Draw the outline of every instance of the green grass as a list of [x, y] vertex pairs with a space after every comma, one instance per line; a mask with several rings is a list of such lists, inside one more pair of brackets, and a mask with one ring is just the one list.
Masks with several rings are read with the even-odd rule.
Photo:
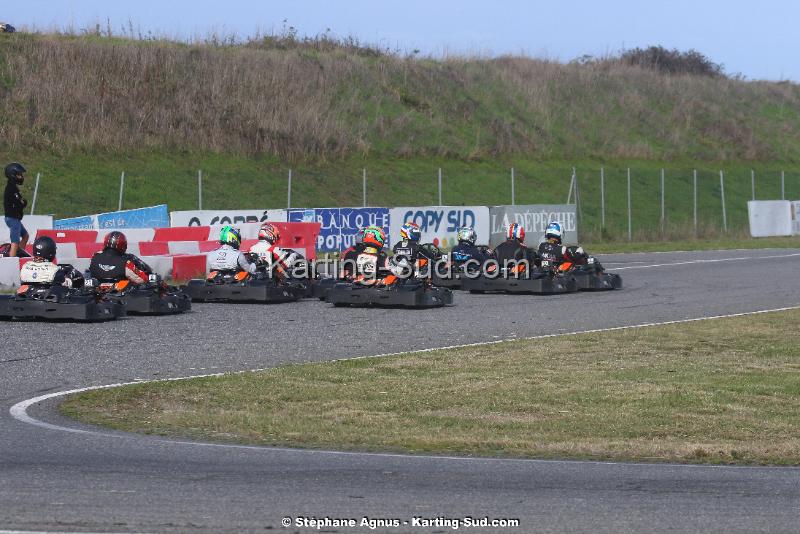
[[134, 432], [238, 443], [352, 450], [525, 457], [752, 464], [800, 464], [800, 351], [799, 310], [644, 328], [496, 344], [388, 357], [285, 366], [267, 371], [179, 381], [148, 383], [83, 393], [68, 398], [61, 406], [62, 413], [86, 422]]
[[[503, 158], [481, 161], [466, 161], [441, 158], [396, 158], [375, 156], [295, 165], [293, 171], [292, 207], [328, 207], [362, 205], [362, 168], [368, 169], [368, 204], [375, 206], [432, 205], [438, 202], [437, 169], [443, 168], [443, 203], [457, 205], [497, 205], [510, 203], [510, 167], [516, 168], [516, 203], [564, 203], [567, 199], [572, 165], [577, 165], [581, 196], [580, 227], [583, 241], [627, 241], [627, 201], [625, 167], [632, 167], [633, 227], [635, 241], [686, 241], [694, 236], [692, 221], [692, 166], [700, 168], [698, 183], [698, 225], [700, 238], [723, 238], [718, 173], [703, 163], [541, 161], [521, 158]], [[30, 169], [23, 193], [30, 199], [37, 171], [42, 173], [36, 211], [62, 217], [117, 210], [120, 174], [126, 172], [125, 209], [165, 203], [173, 210], [197, 209], [197, 170], [203, 169], [203, 207], [207, 209], [265, 208], [286, 208], [288, 165], [273, 158], [185, 152], [148, 152], [124, 154], [73, 151], [64, 156], [32, 151], [13, 155]], [[747, 202], [750, 198], [750, 165], [726, 164], [726, 196], [729, 236], [741, 237], [747, 230]], [[780, 199], [780, 169], [776, 166], [756, 166], [758, 199]], [[800, 167], [786, 167], [786, 198], [800, 198]], [[660, 224], [660, 167], [666, 167], [666, 226], [662, 234]], [[606, 228], [601, 228], [599, 169], [605, 165]]]

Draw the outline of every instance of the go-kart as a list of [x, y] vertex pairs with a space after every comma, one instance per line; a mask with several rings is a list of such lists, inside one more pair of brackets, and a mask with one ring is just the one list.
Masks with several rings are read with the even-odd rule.
[[622, 289], [622, 279], [620, 275], [606, 272], [600, 263], [594, 257], [588, 256], [577, 258], [575, 262], [566, 261], [559, 266], [559, 271], [575, 278], [579, 290], [584, 291], [598, 291], [618, 289]]
[[74, 289], [61, 285], [23, 284], [14, 295], [0, 295], [0, 318], [7, 319], [71, 320], [85, 322], [99, 322], [113, 320], [126, 315], [125, 304], [119, 300], [112, 299], [98, 292], [90, 284], [80, 289]]
[[106, 295], [111, 299], [120, 301], [124, 303], [128, 314], [151, 315], [162, 315], [182, 313], [191, 310], [191, 300], [189, 296], [178, 288], [168, 286], [156, 275], [150, 275], [148, 281], [142, 284], [132, 284], [128, 280], [116, 281], [99, 281], [97, 285], [98, 291]]
[[326, 301], [337, 306], [368, 306], [391, 307], [426, 308], [447, 306], [453, 304], [453, 295], [450, 289], [433, 286], [428, 280], [412, 278], [408, 279], [393, 279], [389, 277], [382, 279], [366, 279], [358, 277], [353, 282], [337, 282], [328, 292]]
[[498, 268], [491, 272], [470, 273], [461, 276], [461, 289], [476, 293], [494, 292], [517, 293], [527, 293], [547, 295], [576, 292], [578, 288], [576, 279], [568, 274], [547, 271], [536, 268], [532, 268], [530, 272], [513, 272], [514, 269]]
[[303, 284], [291, 282], [284, 282], [264, 272], [259, 272], [252, 274], [242, 271], [212, 271], [206, 279], [192, 279], [182, 289], [194, 302], [250, 302], [277, 303], [292, 302], [304, 297], [308, 288]]

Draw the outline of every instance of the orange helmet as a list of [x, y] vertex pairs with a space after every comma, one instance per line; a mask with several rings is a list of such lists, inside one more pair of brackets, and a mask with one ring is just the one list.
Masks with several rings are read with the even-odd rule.
[[258, 235], [258, 239], [266, 241], [273, 245], [276, 244], [280, 237], [280, 232], [276, 227], [269, 223], [265, 223], [261, 225]]

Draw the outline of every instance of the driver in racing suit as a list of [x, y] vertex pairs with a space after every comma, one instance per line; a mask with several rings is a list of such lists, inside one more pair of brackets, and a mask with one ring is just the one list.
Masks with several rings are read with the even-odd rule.
[[62, 285], [69, 288], [81, 288], [84, 284], [84, 276], [71, 265], [58, 265], [54, 262], [56, 254], [56, 243], [52, 238], [45, 236], [35, 239], [33, 246], [33, 260], [25, 263], [20, 270], [20, 280], [23, 285]]
[[270, 277], [275, 276], [280, 279], [284, 279], [291, 271], [300, 257], [297, 253], [289, 249], [284, 249], [276, 245], [280, 238], [280, 233], [277, 227], [269, 223], [265, 223], [261, 225], [258, 235], [259, 241], [251, 247], [250, 254], [258, 256], [258, 268], [264, 268]]
[[[524, 245], [525, 231], [523, 227], [517, 223], [511, 223], [507, 230], [507, 239], [496, 247], [492, 254], [492, 258], [497, 261], [500, 268], [510, 268], [512, 273], [520, 274], [529, 271], [533, 264], [535, 255]], [[492, 270], [493, 265], [490, 265], [488, 270]]]
[[146, 283], [153, 272], [151, 268], [135, 255], [127, 253], [127, 240], [124, 234], [118, 231], [112, 231], [105, 236], [103, 250], [94, 254], [90, 262], [89, 270], [92, 277], [104, 282], [117, 282], [128, 279], [131, 283], [138, 285]]
[[251, 263], [246, 255], [239, 250], [241, 243], [241, 234], [239, 230], [231, 226], [225, 226], [220, 230], [219, 243], [222, 245], [217, 249], [207, 254], [207, 272], [230, 272], [234, 273], [243, 272], [254, 274], [257, 269], [256, 263]]
[[590, 258], [581, 246], [564, 246], [562, 243], [562, 237], [563, 233], [561, 224], [557, 222], [552, 222], [548, 224], [545, 233], [545, 241], [539, 245], [538, 254], [538, 259], [539, 265], [543, 270], [553, 272], [559, 271], [563, 272], [575, 265], [583, 265], [589, 263], [593, 265], [596, 270], [601, 271], [604, 269], [595, 258]]
[[465, 266], [470, 269], [479, 269], [487, 258], [475, 245], [477, 237], [475, 230], [471, 227], [460, 227], [457, 232], [457, 236], [458, 244], [451, 249], [450, 254], [452, 265], [458, 270]]
[[393, 263], [399, 267], [395, 271], [398, 276], [407, 278], [414, 274], [417, 270], [425, 272], [429, 275], [431, 266], [434, 260], [420, 247], [419, 242], [421, 238], [421, 230], [417, 224], [409, 221], [404, 224], [400, 230], [401, 241], [395, 244], [393, 248]]
[[354, 282], [364, 285], [382, 284], [391, 283], [397, 279], [389, 273], [388, 256], [384, 250], [386, 236], [382, 228], [377, 226], [368, 226], [364, 232], [363, 243], [364, 247], [362, 251], [356, 258], [356, 271], [354, 277]]

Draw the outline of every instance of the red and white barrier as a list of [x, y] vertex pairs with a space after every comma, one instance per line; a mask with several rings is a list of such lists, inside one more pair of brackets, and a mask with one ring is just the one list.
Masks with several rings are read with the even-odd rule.
[[[149, 229], [132, 229], [124, 231], [128, 242], [128, 249], [130, 253], [143, 256], [158, 256], [208, 253], [218, 247], [217, 237], [222, 226], [196, 226]], [[53, 238], [58, 244], [59, 255], [64, 257], [89, 258], [96, 252], [102, 249], [102, 242], [110, 230], [61, 230], [45, 229], [37, 231], [36, 237], [47, 235]], [[320, 223], [293, 223], [273, 222], [281, 233], [278, 246], [297, 250], [309, 259], [315, 259], [316, 240], [320, 230]], [[260, 223], [247, 223], [238, 226], [242, 233], [242, 250], [247, 250], [256, 242]]]
[[[146, 262], [156, 273], [166, 279], [179, 280], [183, 281], [193, 278], [202, 278], [206, 271], [206, 255], [177, 255], [175, 256], [142, 256], [142, 260]], [[20, 285], [19, 274], [21, 265], [31, 258], [0, 258], [0, 286], [16, 286]], [[73, 258], [59, 255], [57, 262], [70, 264], [83, 273], [89, 268], [90, 258]]]

